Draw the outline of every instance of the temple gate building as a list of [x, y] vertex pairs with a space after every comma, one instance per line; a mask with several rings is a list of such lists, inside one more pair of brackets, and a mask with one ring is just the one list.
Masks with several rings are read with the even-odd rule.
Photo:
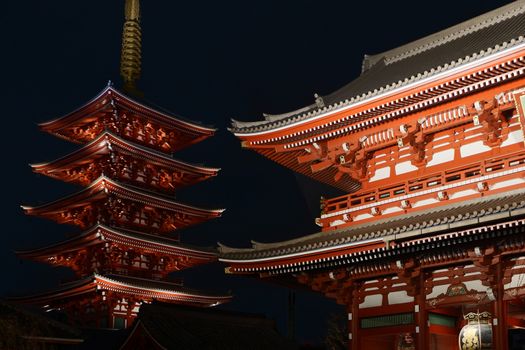
[[223, 209], [203, 209], [176, 201], [174, 193], [182, 187], [192, 185], [217, 175], [219, 169], [193, 165], [173, 159], [172, 153], [212, 136], [216, 130], [154, 109], [139, 101], [142, 94], [136, 87], [141, 68], [141, 40], [139, 0], [126, 0], [121, 66], [121, 73], [126, 94], [116, 89], [110, 84], [92, 100], [72, 113], [39, 125], [42, 130], [71, 142], [81, 144], [79, 149], [55, 161], [31, 165], [34, 172], [84, 187], [78, 192], [50, 203], [35, 207], [23, 206], [24, 213], [79, 227], [82, 233], [75, 233], [67, 240], [41, 248], [18, 252], [18, 256], [54, 265], [71, 267], [78, 280], [66, 283], [54, 290], [35, 295], [12, 298], [16, 302], [39, 305], [47, 311], [62, 310], [68, 315], [69, 321], [79, 326], [121, 328], [130, 326], [141, 305], [155, 300], [172, 303], [203, 307], [213, 306], [230, 301], [231, 296], [211, 294], [186, 288], [181, 281], [169, 278], [169, 273], [218, 260], [215, 248], [199, 248], [181, 243], [178, 234], [179, 230], [221, 216]]
[[322, 199], [320, 215], [315, 219], [321, 231], [295, 239], [272, 243], [253, 242], [253, 248], [233, 248], [222, 245], [220, 260], [227, 264], [226, 273], [253, 276], [306, 286], [335, 300], [347, 308], [349, 349], [459, 349], [478, 349], [479, 336], [460, 332], [466, 315], [491, 323], [493, 349], [509, 349], [509, 334], [513, 329], [525, 327], [525, 146], [524, 142], [525, 64], [525, 0], [516, 2], [416, 41], [376, 55], [364, 57], [361, 76], [328, 96], [316, 96], [313, 104], [282, 115], [265, 115], [264, 120], [251, 122], [232, 121], [232, 132], [242, 141], [242, 145], [292, 170], [343, 190], [348, 194], [336, 198]]

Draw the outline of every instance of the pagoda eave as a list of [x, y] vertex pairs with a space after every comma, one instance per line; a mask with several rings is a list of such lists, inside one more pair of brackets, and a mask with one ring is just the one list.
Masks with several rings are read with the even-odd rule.
[[[156, 110], [132, 99], [110, 86], [108, 86], [92, 100], [77, 110], [67, 115], [60, 118], [39, 124], [39, 127], [44, 131], [76, 143], [85, 143], [95, 138], [99, 132], [90, 133], [82, 135], [73, 131], [73, 129], [83, 127], [98, 120], [95, 116], [98, 113], [110, 113], [115, 112], [119, 109], [127, 110], [130, 113], [152, 121], [156, 123], [161, 127], [171, 130], [176, 130], [184, 135], [185, 142], [174, 145], [168, 149], [162, 150], [171, 152], [201, 141], [215, 134], [216, 129], [192, 123]], [[102, 131], [106, 127], [100, 125], [95, 129]]]
[[95, 111], [98, 111], [102, 108], [111, 106], [111, 99], [116, 98], [124, 105], [155, 117], [159, 117], [166, 123], [172, 125], [182, 126], [194, 132], [199, 132], [207, 136], [212, 136], [217, 129], [208, 127], [182, 120], [149, 107], [125, 95], [111, 86], [107, 86], [95, 97], [87, 103], [73, 112], [59, 118], [38, 124], [41, 129], [45, 131], [50, 131], [56, 128], [67, 126], [78, 119], [91, 114]]
[[214, 251], [201, 249], [183, 244], [174, 240], [136, 231], [132, 231], [109, 227], [99, 224], [73, 238], [44, 247], [31, 250], [21, 251], [16, 251], [17, 256], [22, 258], [31, 259], [44, 262], [49, 262], [49, 259], [61, 255], [65, 255], [87, 249], [92, 246], [105, 244], [105, 243], [121, 245], [125, 247], [148, 253], [157, 253], [164, 254], [175, 259], [180, 258], [190, 259], [185, 265], [192, 266], [213, 262], [217, 260], [217, 253]]
[[139, 298], [147, 302], [157, 300], [174, 303], [204, 307], [215, 306], [230, 301], [232, 297], [229, 295], [215, 295], [207, 294], [189, 289], [174, 283], [149, 280], [127, 276], [95, 274], [77, 281], [65, 284], [57, 289], [38, 294], [20, 297], [10, 297], [11, 301], [23, 304], [42, 305], [47, 305], [52, 308], [60, 307], [64, 303], [69, 302], [79, 297], [84, 299], [90, 294], [99, 295], [103, 292], [110, 293], [115, 293], [129, 297], [134, 297]]
[[[200, 182], [217, 175], [220, 169], [194, 165], [176, 160], [162, 153], [151, 150], [106, 131], [94, 140], [66, 156], [51, 162], [30, 165], [34, 172], [64, 181], [78, 183], [86, 185], [106, 172], [112, 172], [123, 181], [131, 181], [135, 179], [136, 183], [154, 188], [159, 187], [164, 190], [172, 191], [177, 188], [194, 184]], [[120, 157], [133, 157], [144, 162], [144, 166], [152, 169], [156, 174], [152, 184], [146, 183], [146, 174], [139, 173], [135, 174], [130, 171], [116, 170], [122, 166], [119, 162]]]
[[[224, 209], [202, 209], [184, 204], [168, 199], [163, 198], [153, 193], [147, 193], [143, 191], [129, 187], [102, 176], [85, 189], [71, 195], [47, 204], [38, 207], [22, 206], [26, 214], [35, 216], [48, 217], [60, 222], [72, 222], [74, 225], [77, 218], [73, 215], [66, 215], [68, 211], [77, 210], [86, 213], [93, 208], [94, 203], [98, 203], [98, 201], [105, 200], [111, 195], [121, 200], [136, 201], [143, 204], [144, 208], [149, 207], [170, 212], [177, 217], [182, 215], [182, 219], [177, 219], [177, 228], [195, 224], [201, 222], [214, 218], [220, 217]], [[85, 223], [79, 226], [86, 228], [90, 225]], [[103, 210], [117, 210], [111, 207]]]

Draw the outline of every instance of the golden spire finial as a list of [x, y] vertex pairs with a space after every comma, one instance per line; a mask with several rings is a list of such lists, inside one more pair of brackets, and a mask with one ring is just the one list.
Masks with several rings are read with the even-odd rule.
[[125, 21], [123, 29], [122, 46], [120, 74], [123, 79], [125, 90], [132, 93], [137, 94], [136, 81], [140, 78], [141, 68], [141, 38], [142, 36], [140, 24], [140, 0], [126, 0], [125, 7]]

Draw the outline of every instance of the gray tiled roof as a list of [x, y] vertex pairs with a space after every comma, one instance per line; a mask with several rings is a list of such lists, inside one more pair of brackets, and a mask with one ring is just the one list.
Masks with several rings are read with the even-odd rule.
[[235, 132], [248, 133], [269, 130], [285, 125], [291, 124], [337, 108], [341, 106], [360, 101], [367, 98], [433, 75], [475, 60], [522, 42], [525, 34], [525, 0], [519, 0], [510, 4], [429, 36], [380, 54], [365, 57], [363, 64], [367, 69], [357, 78], [333, 93], [323, 97], [325, 108], [319, 108], [316, 104], [298, 110], [294, 112], [272, 117], [258, 122], [247, 122], [233, 121], [231, 130]]
[[276, 257], [289, 254], [307, 252], [317, 249], [331, 247], [335, 248], [345, 244], [379, 238], [409, 236], [430, 234], [437, 232], [445, 232], [452, 229], [461, 229], [472, 225], [525, 215], [525, 189], [508, 192], [479, 198], [389, 218], [368, 223], [361, 224], [326, 232], [321, 232], [287, 241], [272, 243], [254, 243], [253, 248], [232, 248], [221, 245], [219, 258], [237, 260]]

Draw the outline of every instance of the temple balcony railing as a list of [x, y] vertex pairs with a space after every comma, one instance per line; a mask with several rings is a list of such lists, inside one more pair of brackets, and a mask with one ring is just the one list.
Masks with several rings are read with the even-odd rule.
[[502, 156], [485, 159], [465, 165], [459, 166], [392, 184], [330, 199], [324, 201], [321, 217], [315, 222], [325, 230], [330, 230], [368, 221], [383, 219], [387, 216], [403, 215], [416, 210], [427, 209], [432, 206], [446, 205], [454, 201], [459, 201], [508, 190], [514, 187], [525, 187], [525, 151], [522, 150]]

